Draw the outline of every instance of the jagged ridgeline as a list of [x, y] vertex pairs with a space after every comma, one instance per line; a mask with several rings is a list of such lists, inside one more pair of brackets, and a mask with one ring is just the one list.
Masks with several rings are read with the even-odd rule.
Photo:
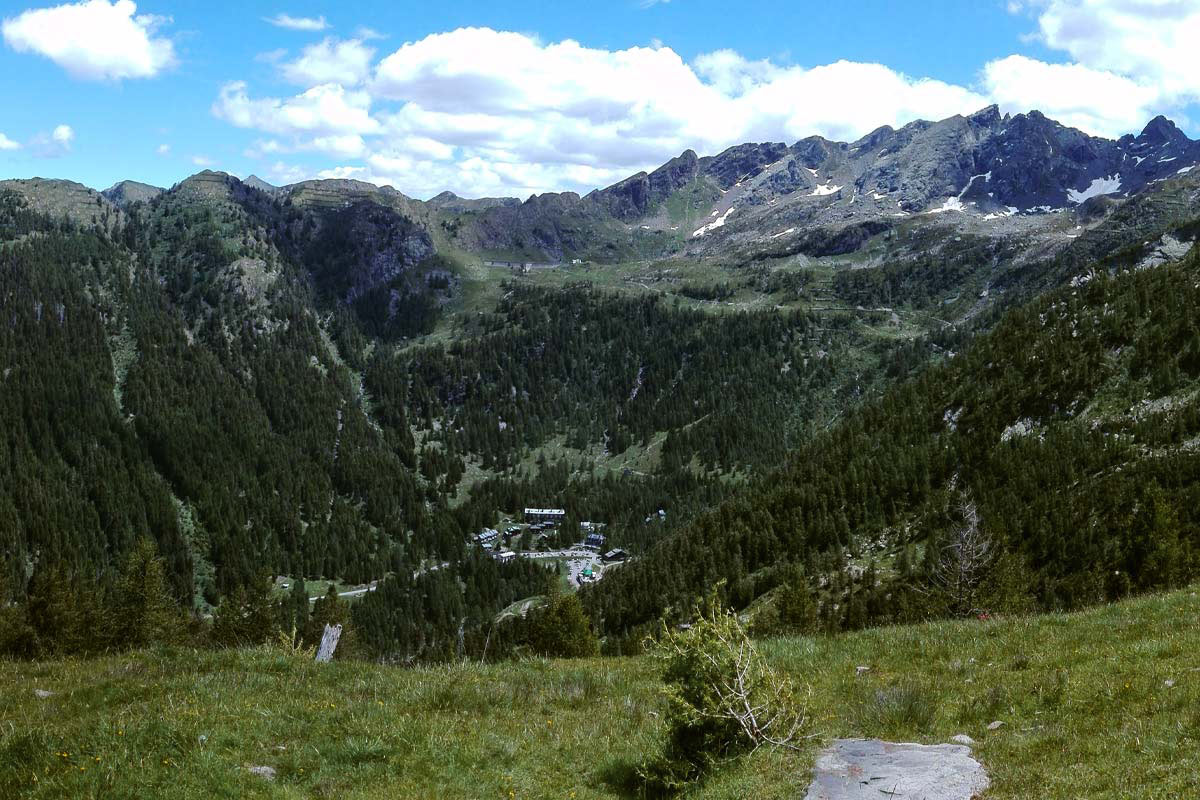
[[647, 555], [585, 591], [586, 603], [605, 631], [619, 638], [664, 616], [683, 617], [704, 589], [719, 583], [729, 604], [771, 617], [798, 589], [815, 606], [804, 626], [832, 630], [914, 619], [932, 612], [937, 555], [956, 523], [955, 505], [969, 497], [994, 547], [995, 590], [981, 607], [1071, 608], [1148, 590], [1183, 585], [1200, 570], [1200, 260], [1194, 254], [1181, 263], [1110, 275], [1091, 273], [1007, 315], [958, 354], [856, 409], [834, 428], [791, 453], [786, 464], [654, 546]]

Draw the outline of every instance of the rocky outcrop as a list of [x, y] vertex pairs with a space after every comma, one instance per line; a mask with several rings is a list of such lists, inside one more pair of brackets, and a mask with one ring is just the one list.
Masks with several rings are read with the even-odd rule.
[[601, 207], [615, 218], [626, 221], [641, 217], [666, 200], [673, 193], [697, 177], [699, 160], [695, 152], [689, 150], [650, 173], [640, 172], [606, 189], [590, 193], [586, 198]]
[[744, 144], [727, 149], [715, 157], [701, 159], [699, 165], [705, 174], [714, 178], [720, 188], [727, 189], [747, 179], [757, 177], [766, 167], [775, 163], [788, 154], [789, 148], [784, 143], [766, 143], [764, 144]]
[[125, 217], [121, 210], [100, 193], [76, 182], [64, 180], [33, 178], [29, 179], [0, 180], [0, 192], [8, 191], [17, 194], [31, 210], [54, 217], [65, 217], [79, 225], [88, 226], [94, 225], [114, 231], [122, 226]]
[[316, 216], [318, 223], [309, 241], [306, 261], [313, 265], [313, 275], [319, 291], [330, 293], [349, 303], [378, 287], [394, 285], [398, 279], [406, 279], [419, 264], [434, 255], [434, 246], [428, 231], [393, 208], [363, 199], [335, 209], [324, 208]]

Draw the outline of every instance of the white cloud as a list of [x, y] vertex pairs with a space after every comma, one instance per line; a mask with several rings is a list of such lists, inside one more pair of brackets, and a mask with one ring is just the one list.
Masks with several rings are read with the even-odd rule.
[[1036, 107], [1052, 117], [1094, 133], [1113, 136], [1136, 130], [1155, 113], [1183, 114], [1189, 104], [1200, 101], [1200, 4], [1194, 0], [1011, 0], [1008, 11], [1035, 16], [1037, 31], [1029, 39], [1069, 55], [1071, 64], [1051, 64], [1016, 55], [987, 64], [982, 78], [999, 103], [1009, 109]]
[[29, 150], [37, 157], [44, 158], [56, 158], [61, 157], [69, 153], [75, 138], [75, 133], [69, 125], [61, 124], [50, 131], [38, 133], [28, 143]]
[[[1115, 64], [1052, 64], [1015, 54], [983, 65], [976, 86], [964, 86], [902, 73], [881, 64], [844, 61], [807, 67], [748, 60], [730, 49], [704, 54], [689, 63], [662, 43], [616, 51], [585, 47], [576, 41], [545, 42], [527, 34], [466, 27], [404, 43], [371, 68], [374, 55], [362, 36], [347, 41], [330, 38], [306, 48], [296, 60], [282, 66], [284, 76], [307, 89], [291, 97], [252, 97], [244, 81], [225, 85], [212, 109], [218, 117], [268, 136], [246, 152], [254, 159], [281, 154], [320, 153], [336, 162], [303, 168], [276, 162], [280, 170], [312, 177], [328, 166], [423, 197], [448, 189], [466, 195], [534, 193], [569, 189], [583, 192], [655, 166], [689, 148], [708, 155], [745, 141], [793, 141], [812, 134], [850, 141], [878, 127], [970, 113], [996, 101], [1009, 113], [1035, 109], [1089, 132], [1113, 136], [1138, 129], [1164, 101], [1162, 92], [1143, 76], [1123, 73]], [[1069, 0], [1023, 0], [1017, 9], [1045, 16]], [[1085, 0], [1094, 6], [1164, 4], [1166, 0]], [[1067, 41], [1058, 27], [1053, 42]]]
[[313, 178], [314, 174], [299, 166], [287, 164], [281, 161], [277, 161], [268, 168], [267, 172], [273, 183], [280, 185], [290, 184]]
[[361, 180], [367, 171], [365, 167], [345, 166], [340, 166], [319, 171], [315, 177], [322, 179], [352, 179]]
[[1121, 75], [1076, 64], [1051, 64], [1017, 55], [987, 63], [984, 69], [983, 80], [989, 94], [1005, 112], [1023, 112], [1033, 108], [1062, 123], [1096, 135], [1115, 137], [1140, 128], [1155, 112], [1162, 99], [1157, 88], [1145, 86]]
[[98, 80], [115, 80], [153, 77], [176, 63], [173, 42], [153, 34], [170, 19], [151, 15], [136, 15], [137, 5], [131, 0], [87, 0], [83, 2], [27, 11], [15, 17], [5, 19], [1, 27], [5, 42], [17, 52], [38, 54], [47, 57], [76, 78]]
[[21, 144], [9, 138], [1, 132], [0, 134], [0, 151], [9, 151], [19, 149]]
[[299, 95], [284, 99], [270, 97], [253, 99], [247, 94], [247, 83], [236, 80], [223, 86], [212, 108], [214, 115], [239, 127], [254, 129], [277, 135], [308, 135], [321, 136], [375, 133], [382, 127], [370, 114], [371, 96], [364, 91], [353, 91], [336, 84], [324, 84], [316, 85]]
[[204, 168], [209, 168], [215, 165], [215, 161], [212, 159], [204, 155], [193, 155], [190, 160], [196, 166]]
[[782, 70], [766, 60], [749, 61], [733, 50], [725, 49], [699, 55], [694, 63], [695, 70], [702, 78], [726, 94], [735, 96], [743, 93], [754, 86], [768, 81], [779, 74]]
[[166, 156], [170, 154], [171, 148], [169, 144], [163, 143], [158, 146], [155, 151], [157, 155], [162, 156]]
[[329, 27], [325, 17], [321, 16], [315, 18], [307, 17], [294, 17], [286, 13], [280, 13], [272, 17], [264, 18], [265, 21], [274, 26], [297, 31], [322, 31]]
[[[438, 142], [445, 152], [425, 154], [435, 164], [452, 158], [465, 164], [475, 156], [490, 168], [463, 168], [448, 177], [469, 176], [474, 188], [455, 183], [454, 190], [527, 192], [561, 188], [585, 189], [658, 164], [690, 147], [707, 154], [747, 140], [793, 140], [816, 132], [835, 138], [854, 138], [882, 124], [902, 124], [918, 117], [935, 118], [978, 110], [988, 99], [966, 89], [937, 81], [910, 78], [880, 65], [844, 62], [808, 69], [747, 60], [729, 50], [706, 55], [689, 64], [670, 48], [659, 46], [613, 51], [588, 48], [570, 40], [548, 44], [521, 34], [475, 28], [437, 34], [404, 45], [382, 60], [369, 87], [376, 98], [400, 104], [399, 110], [381, 115], [388, 128], [382, 142], [401, 152], [414, 141]], [[428, 183], [429, 164], [413, 164], [404, 187]], [[401, 169], [375, 167], [381, 175], [403, 176]], [[434, 170], [444, 180], [446, 170]]]
[[353, 86], [363, 81], [370, 72], [374, 49], [366, 46], [359, 39], [339, 40], [329, 37], [304, 49], [300, 57], [282, 66], [282, 75], [290, 82], [306, 86], [331, 83]]
[[1046, 0], [1038, 16], [1039, 37], [1049, 47], [1066, 52], [1078, 63], [1093, 69], [1114, 72], [1131, 78], [1143, 84], [1158, 87], [1166, 96], [1193, 99], [1200, 98], [1200, 5], [1193, 0]]

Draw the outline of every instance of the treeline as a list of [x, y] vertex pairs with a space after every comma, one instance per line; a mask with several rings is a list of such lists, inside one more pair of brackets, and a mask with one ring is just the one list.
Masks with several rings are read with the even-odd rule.
[[1077, 288], [1062, 289], [1015, 311], [957, 355], [865, 404], [791, 456], [787, 466], [754, 483], [583, 594], [587, 606], [617, 650], [658, 619], [685, 617], [696, 597], [718, 584], [726, 601], [740, 609], [766, 594], [776, 597], [799, 580], [821, 614], [820, 627], [833, 630], [948, 613], [945, 597], [936, 590], [938, 563], [957, 524], [952, 509], [964, 496], [972, 499], [994, 551], [980, 577], [982, 603], [1002, 607], [1069, 609], [1135, 592], [1175, 586], [1194, 578], [1200, 565], [1200, 455], [1192, 444], [1200, 433], [1200, 411], [1195, 392], [1200, 374], [1200, 269], [1193, 257], [1183, 265], [1093, 280]]
[[[295, 652], [317, 650], [327, 626], [342, 626], [336, 656], [340, 659], [363, 659], [405, 664], [471, 659], [501, 659], [524, 653], [557, 656], [592, 655], [598, 651], [598, 639], [576, 596], [557, 591], [557, 575], [527, 560], [502, 565], [481, 554], [468, 560], [459, 573], [438, 565], [408, 578], [403, 574], [388, 578], [354, 604], [342, 598], [332, 586], [312, 603], [303, 578], [276, 592], [276, 583], [266, 576], [240, 585], [227, 596], [208, 621], [181, 606], [172, 595], [165, 564], [152, 540], [142, 537], [124, 557], [118, 570], [101, 579], [67, 569], [60, 563], [41, 562], [34, 571], [24, 603], [0, 603], [0, 657], [43, 658], [98, 655], [157, 645], [203, 648], [244, 647], [271, 644]], [[547, 601], [497, 621], [494, 598], [503, 604], [543, 594]]]

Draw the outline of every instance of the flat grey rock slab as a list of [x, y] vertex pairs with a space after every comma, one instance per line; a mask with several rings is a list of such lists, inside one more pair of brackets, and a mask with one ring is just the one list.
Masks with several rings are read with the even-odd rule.
[[818, 757], [814, 770], [814, 778], [804, 800], [970, 800], [988, 788], [989, 780], [981, 764], [972, 757], [970, 747], [955, 744], [929, 745], [884, 742], [880, 740], [849, 739], [835, 741]]

